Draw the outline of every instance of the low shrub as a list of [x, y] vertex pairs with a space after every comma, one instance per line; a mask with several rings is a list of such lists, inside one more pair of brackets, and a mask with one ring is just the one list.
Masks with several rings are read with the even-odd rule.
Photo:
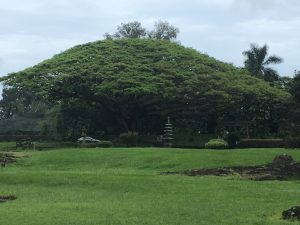
[[98, 142], [88, 142], [84, 143], [79, 143], [79, 147], [84, 148], [94, 148], [99, 147], [100, 143]]
[[229, 133], [225, 139], [227, 141], [228, 145], [229, 148], [233, 148], [237, 147], [238, 144], [240, 140], [240, 134], [237, 132], [229, 132]]
[[98, 143], [98, 147], [102, 147], [106, 148], [114, 146], [112, 145], [114, 144], [110, 141], [102, 141]]
[[95, 147], [106, 148], [114, 146], [112, 145], [114, 144], [110, 141], [102, 141], [98, 142], [87, 142], [83, 144], [84, 143], [80, 143], [79, 146], [85, 148], [97, 148]]
[[284, 147], [284, 140], [282, 139], [241, 139], [238, 145], [239, 148], [280, 148]]
[[284, 142], [284, 147], [287, 148], [300, 148], [300, 138], [293, 137], [289, 137], [285, 139]]
[[151, 147], [156, 146], [156, 144], [158, 141], [157, 135], [138, 135], [138, 146], [141, 147]]
[[120, 142], [128, 147], [130, 147], [137, 146], [138, 140], [138, 133], [136, 132], [129, 132], [127, 133], [121, 133], [119, 139], [120, 137]]
[[216, 136], [212, 134], [209, 134], [194, 132], [187, 129], [188, 130], [178, 130], [178, 132], [175, 128], [174, 132], [174, 136], [173, 134], [174, 139], [173, 143], [173, 147], [192, 148], [204, 148], [205, 144], [206, 143], [211, 139], [212, 139]]
[[58, 148], [72, 148], [77, 147], [77, 143], [75, 142], [67, 142], [63, 141], [65, 142], [59, 141], [52, 141], [46, 142], [47, 141], [43, 142], [35, 142], [35, 148], [38, 150], [44, 150]]
[[205, 144], [205, 148], [208, 149], [226, 149], [228, 148], [228, 144], [225, 140], [221, 139], [211, 139], [210, 141]]

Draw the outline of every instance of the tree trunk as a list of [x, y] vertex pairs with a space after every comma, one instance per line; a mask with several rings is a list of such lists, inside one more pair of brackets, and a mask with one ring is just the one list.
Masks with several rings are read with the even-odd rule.
[[122, 125], [126, 131], [127, 132], [131, 131], [130, 130], [128, 126], [128, 125], [127, 121], [123, 118], [121, 118], [120, 121]]

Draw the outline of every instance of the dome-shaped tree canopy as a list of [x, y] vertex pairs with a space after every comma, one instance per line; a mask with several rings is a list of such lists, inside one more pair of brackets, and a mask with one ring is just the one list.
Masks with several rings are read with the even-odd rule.
[[126, 130], [153, 131], [156, 123], [164, 121], [166, 115], [171, 115], [173, 119], [201, 121], [203, 126], [213, 118], [217, 122], [221, 120], [250, 121], [259, 123], [269, 120], [276, 104], [287, 100], [290, 96], [285, 92], [272, 87], [268, 83], [248, 75], [245, 71], [230, 64], [224, 63], [190, 48], [169, 41], [145, 39], [121, 39], [99, 41], [76, 46], [70, 49], [21, 72], [10, 74], [3, 78], [4, 83], [12, 87], [32, 92], [44, 99], [61, 105], [64, 113], [69, 113], [68, 119], [83, 120], [91, 126], [106, 126], [122, 127]]

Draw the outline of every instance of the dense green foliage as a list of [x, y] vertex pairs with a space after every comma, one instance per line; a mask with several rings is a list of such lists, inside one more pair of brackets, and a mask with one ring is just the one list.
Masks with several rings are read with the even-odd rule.
[[135, 22], [123, 23], [117, 27], [117, 32], [113, 35], [105, 34], [106, 38], [141, 38], [146, 36], [146, 29], [142, 27], [141, 23], [137, 21], [133, 21]]
[[161, 40], [174, 40], [176, 39], [179, 32], [179, 29], [176, 27], [170, 24], [166, 21], [157, 21], [159, 22], [155, 22], [154, 29], [148, 33], [149, 38]]
[[295, 76], [293, 80], [293, 84], [291, 86], [291, 91], [295, 101], [296, 102], [299, 104], [300, 102], [300, 71], [299, 71], [295, 73]]
[[138, 133], [136, 132], [129, 132], [127, 133], [121, 133], [120, 136], [120, 142], [126, 146], [129, 147], [133, 146], [137, 146], [138, 140]]
[[177, 171], [196, 168], [210, 168], [224, 166], [257, 165], [271, 162], [276, 155], [286, 153], [293, 156], [294, 160], [300, 160], [300, 152], [294, 150], [272, 149], [258, 149], [223, 151], [204, 150], [154, 149], [115, 149], [72, 149], [42, 152], [32, 152], [32, 156], [19, 160], [18, 164], [9, 166], [1, 171], [1, 182], [0, 191], [1, 195], [15, 195], [17, 199], [0, 205], [1, 211], [0, 223], [7, 225], [88, 225], [108, 224], [119, 225], [209, 225], [216, 224], [231, 225], [235, 224], [244, 225], [262, 224], [267, 225], [291, 225], [296, 223], [284, 221], [280, 219], [282, 211], [299, 204], [298, 193], [299, 195], [299, 181], [274, 181], [260, 182], [248, 180], [237, 177], [189, 177], [173, 175], [158, 175], [163, 171]]
[[[19, 130], [24, 130], [34, 131], [38, 131], [47, 132], [54, 129], [55, 125], [55, 118], [56, 108], [54, 107], [51, 108], [48, 104], [39, 100], [34, 94], [27, 91], [21, 91], [14, 88], [9, 89], [4, 89], [2, 95], [3, 98], [0, 102], [0, 121], [1, 133]], [[51, 120], [51, 123], [47, 122]]]
[[238, 147], [241, 148], [275, 148], [290, 147], [287, 142], [282, 139], [241, 139], [239, 142]]
[[113, 146], [113, 143], [110, 141], [102, 141], [98, 142], [90, 142], [78, 144], [78, 147], [85, 148], [94, 148], [99, 147], [104, 148], [108, 148]]
[[228, 144], [225, 140], [221, 139], [213, 139], [209, 140], [205, 145], [205, 148], [208, 149], [224, 149], [228, 148]]
[[297, 139], [297, 142], [300, 143], [300, 72], [298, 71], [297, 73], [297, 70], [290, 86], [290, 91], [292, 95], [293, 99], [293, 101], [290, 105], [289, 108], [289, 110], [287, 110], [287, 119], [290, 124], [290, 128], [291, 132], [290, 133], [291, 139]]
[[[261, 80], [250, 76], [242, 70], [191, 49], [165, 40], [139, 39], [120, 39], [100, 41], [77, 46], [53, 57], [33, 67], [17, 73], [10, 74], [2, 79], [12, 92], [28, 92], [34, 95], [37, 101], [45, 102], [55, 109], [51, 119], [46, 120], [45, 125], [46, 132], [53, 126], [61, 136], [79, 136], [83, 125], [88, 127], [88, 133], [96, 135], [117, 134], [130, 131], [137, 131], [141, 134], [158, 134], [162, 132], [164, 122], [169, 114], [175, 127], [205, 133], [216, 133], [227, 121], [238, 125], [242, 120], [250, 123], [250, 134], [267, 135], [278, 131], [280, 114], [284, 108], [284, 103], [290, 98], [288, 93], [273, 87]], [[240, 130], [245, 132], [245, 128], [241, 125]]]

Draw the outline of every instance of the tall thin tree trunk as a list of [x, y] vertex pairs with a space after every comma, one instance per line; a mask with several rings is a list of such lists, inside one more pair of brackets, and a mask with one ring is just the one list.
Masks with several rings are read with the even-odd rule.
[[129, 132], [130, 131], [128, 125], [127, 121], [123, 118], [121, 118], [120, 121], [124, 128], [125, 128], [126, 132]]

